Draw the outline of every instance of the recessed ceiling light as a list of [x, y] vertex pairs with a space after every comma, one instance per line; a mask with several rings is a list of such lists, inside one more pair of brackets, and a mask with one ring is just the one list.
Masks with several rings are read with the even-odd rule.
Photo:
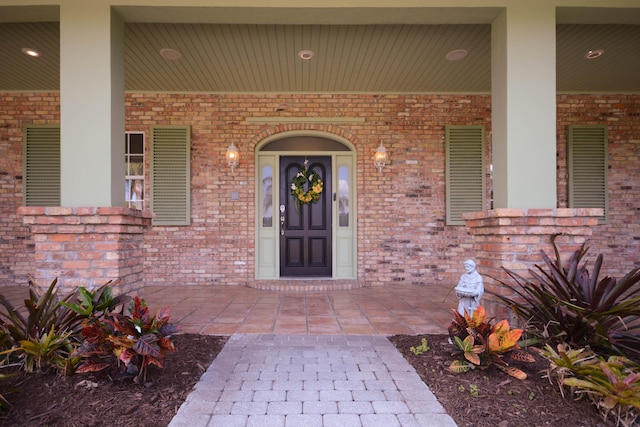
[[22, 48], [21, 51], [26, 55], [33, 57], [40, 57], [41, 55], [41, 54], [38, 50], [30, 48]]
[[163, 58], [174, 61], [179, 60], [182, 58], [182, 54], [178, 51], [174, 49], [168, 48], [164, 48], [160, 50], [160, 54]]
[[463, 49], [458, 49], [448, 52], [445, 56], [447, 60], [452, 61], [457, 61], [462, 59], [466, 57], [468, 53], [467, 50]]
[[599, 49], [597, 50], [590, 50], [586, 53], [584, 57], [587, 59], [594, 59], [598, 58], [604, 54], [604, 50]]
[[313, 58], [314, 56], [314, 52], [310, 50], [300, 50], [298, 53], [299, 58], [300, 58], [304, 60], [309, 60]]

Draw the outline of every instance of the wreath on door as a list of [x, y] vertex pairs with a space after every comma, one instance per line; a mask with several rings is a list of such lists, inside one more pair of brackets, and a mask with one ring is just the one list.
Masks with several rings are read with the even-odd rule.
[[318, 174], [314, 171], [307, 168], [307, 161], [304, 162], [304, 167], [298, 171], [291, 183], [290, 188], [291, 194], [293, 195], [296, 205], [296, 210], [299, 211], [300, 205], [303, 204], [310, 204], [318, 201], [323, 190], [323, 182]]

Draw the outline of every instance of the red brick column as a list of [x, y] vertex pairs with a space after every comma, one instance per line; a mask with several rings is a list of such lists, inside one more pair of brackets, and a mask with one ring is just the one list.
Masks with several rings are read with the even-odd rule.
[[23, 223], [29, 227], [35, 246], [35, 281], [41, 285], [48, 285], [57, 277], [61, 289], [68, 290], [82, 286], [93, 289], [104, 284], [110, 280], [114, 280], [114, 292], [121, 293], [138, 289], [143, 286], [143, 265], [144, 261], [143, 244], [144, 231], [151, 225], [151, 213], [122, 207], [20, 207], [17, 212], [23, 216]]
[[[539, 251], [543, 250], [551, 259], [555, 259], [551, 236], [558, 234], [556, 243], [561, 252], [562, 260], [568, 260], [570, 255], [589, 239], [602, 213], [602, 209], [577, 209], [559, 208], [557, 209], [499, 209], [470, 213], [463, 216], [474, 239], [473, 249], [479, 272], [483, 275], [485, 289], [508, 296], [516, 295], [505, 295], [505, 289], [497, 284], [494, 278], [503, 279], [508, 278], [502, 267], [513, 271], [525, 278], [531, 278], [527, 270], [535, 264], [543, 265]], [[504, 318], [513, 319], [509, 310], [500, 304], [486, 292], [482, 302], [491, 316], [496, 316], [497, 320]]]

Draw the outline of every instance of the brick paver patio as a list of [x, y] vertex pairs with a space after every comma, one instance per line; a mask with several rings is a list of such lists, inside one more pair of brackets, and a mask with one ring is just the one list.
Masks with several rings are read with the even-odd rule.
[[214, 335], [251, 334], [382, 335], [432, 333], [444, 333], [452, 318], [451, 309], [457, 307], [457, 299], [447, 286], [392, 285], [384, 287], [367, 287], [350, 290], [314, 292], [279, 292], [235, 286], [221, 286], [147, 287], [140, 292], [152, 310], [169, 305], [172, 313], [172, 322], [179, 324], [184, 332]]

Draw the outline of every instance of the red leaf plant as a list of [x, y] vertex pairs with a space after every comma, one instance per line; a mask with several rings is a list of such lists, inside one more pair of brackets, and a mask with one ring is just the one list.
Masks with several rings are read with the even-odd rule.
[[99, 318], [91, 318], [86, 320], [83, 325], [82, 334], [85, 338], [84, 342], [74, 352], [71, 356], [83, 359], [76, 369], [76, 373], [95, 372], [105, 372], [113, 378], [133, 378], [133, 382], [140, 383], [146, 382], [146, 375], [148, 366], [153, 364], [160, 368], [164, 368], [164, 357], [166, 352], [175, 350], [171, 335], [179, 331], [178, 327], [169, 323], [170, 313], [169, 307], [158, 311], [155, 316], [151, 316], [149, 309], [143, 299], [136, 296], [133, 300], [128, 315], [108, 312]]

